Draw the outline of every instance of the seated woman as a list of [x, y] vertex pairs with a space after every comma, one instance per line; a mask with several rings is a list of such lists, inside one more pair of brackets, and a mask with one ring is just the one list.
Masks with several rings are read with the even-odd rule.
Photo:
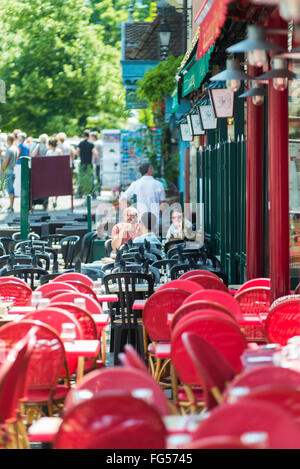
[[144, 243], [145, 238], [149, 243], [154, 244], [161, 245], [161, 244], [159, 240], [156, 236], [155, 231], [156, 224], [157, 222], [156, 217], [153, 213], [149, 212], [146, 212], [142, 214], [139, 225], [139, 235], [133, 239], [133, 244], [142, 243]]
[[138, 227], [137, 222], [137, 210], [132, 207], [128, 207], [124, 212], [124, 222], [119, 223], [113, 226], [111, 236], [112, 240], [111, 244], [112, 250], [114, 252], [118, 249], [127, 241], [131, 238], [133, 241], [137, 234]]
[[180, 210], [176, 210], [172, 212], [171, 219], [172, 219], [172, 223], [169, 228], [166, 235], [166, 240], [169, 241], [175, 239], [183, 239], [189, 234], [189, 240], [191, 236], [192, 224], [189, 220], [185, 219], [183, 222], [183, 214]]

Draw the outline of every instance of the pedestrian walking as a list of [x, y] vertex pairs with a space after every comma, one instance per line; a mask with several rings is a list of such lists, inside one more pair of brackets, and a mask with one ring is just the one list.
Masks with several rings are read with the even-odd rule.
[[93, 161], [93, 157], [96, 153], [95, 145], [90, 140], [90, 131], [86, 129], [83, 134], [83, 140], [79, 144], [77, 148], [77, 154], [80, 159], [79, 174], [79, 183], [78, 194], [80, 198], [84, 193], [92, 193], [94, 188], [94, 179], [92, 163]]
[[95, 169], [95, 173], [97, 188], [98, 193], [101, 195], [101, 176], [100, 176], [103, 153], [103, 150], [102, 141], [98, 139], [98, 133], [96, 132], [91, 132], [90, 137], [90, 139], [94, 144], [96, 151], [94, 154], [93, 162], [94, 162]]
[[14, 188], [15, 174], [15, 168], [18, 157], [18, 148], [15, 144], [15, 139], [13, 134], [9, 134], [7, 137], [7, 146], [6, 150], [3, 164], [1, 170], [1, 176], [6, 178], [6, 184], [7, 190], [9, 197], [9, 202], [8, 213], [14, 212], [14, 206], [15, 192]]
[[123, 210], [127, 205], [127, 201], [136, 195], [137, 200], [137, 209], [139, 219], [146, 212], [150, 212], [154, 214], [157, 220], [159, 220], [160, 210], [161, 206], [165, 201], [165, 191], [162, 183], [154, 178], [154, 171], [153, 166], [149, 163], [144, 163], [139, 167], [142, 177], [137, 180], [132, 182], [128, 188], [121, 196], [119, 200], [120, 204], [120, 209]]

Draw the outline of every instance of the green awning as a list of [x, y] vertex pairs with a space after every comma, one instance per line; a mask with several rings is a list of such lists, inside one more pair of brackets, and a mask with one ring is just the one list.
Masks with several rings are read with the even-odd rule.
[[[192, 60], [195, 59], [195, 63], [189, 69], [189, 63], [181, 72], [185, 78], [183, 78], [182, 97], [187, 95], [195, 89], [199, 89], [203, 81], [209, 70], [209, 64], [211, 55], [214, 49], [214, 44], [208, 51], [200, 60], [196, 60], [196, 53]], [[188, 70], [185, 75], [184, 72], [185, 70]]]
[[178, 98], [178, 87], [177, 84], [171, 95], [172, 101], [171, 112], [174, 113], [175, 113], [179, 105]]

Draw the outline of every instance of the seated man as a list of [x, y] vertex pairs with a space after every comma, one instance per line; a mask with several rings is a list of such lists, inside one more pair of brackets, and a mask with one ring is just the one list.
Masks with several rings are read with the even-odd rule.
[[134, 239], [137, 235], [137, 210], [132, 207], [128, 207], [124, 213], [124, 222], [119, 223], [115, 225], [112, 229], [111, 237], [112, 239], [111, 246], [113, 251], [115, 251], [121, 247], [124, 243], [130, 239]]
[[161, 245], [160, 241], [159, 240], [156, 236], [154, 230], [155, 232], [156, 221], [156, 217], [153, 213], [149, 212], [145, 212], [141, 217], [139, 225], [139, 235], [133, 239], [133, 244], [140, 243], [144, 243], [145, 239], [151, 243], [152, 244], [156, 244]]

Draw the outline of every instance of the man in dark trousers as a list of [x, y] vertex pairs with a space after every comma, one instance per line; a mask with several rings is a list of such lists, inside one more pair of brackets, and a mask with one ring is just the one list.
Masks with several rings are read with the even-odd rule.
[[89, 140], [90, 134], [89, 130], [85, 130], [83, 133], [83, 140], [79, 144], [77, 148], [77, 153], [80, 157], [79, 178], [79, 187], [78, 191], [79, 198], [84, 194], [92, 193], [94, 185], [94, 179], [92, 161], [93, 163], [93, 155], [97, 152], [93, 143]]

